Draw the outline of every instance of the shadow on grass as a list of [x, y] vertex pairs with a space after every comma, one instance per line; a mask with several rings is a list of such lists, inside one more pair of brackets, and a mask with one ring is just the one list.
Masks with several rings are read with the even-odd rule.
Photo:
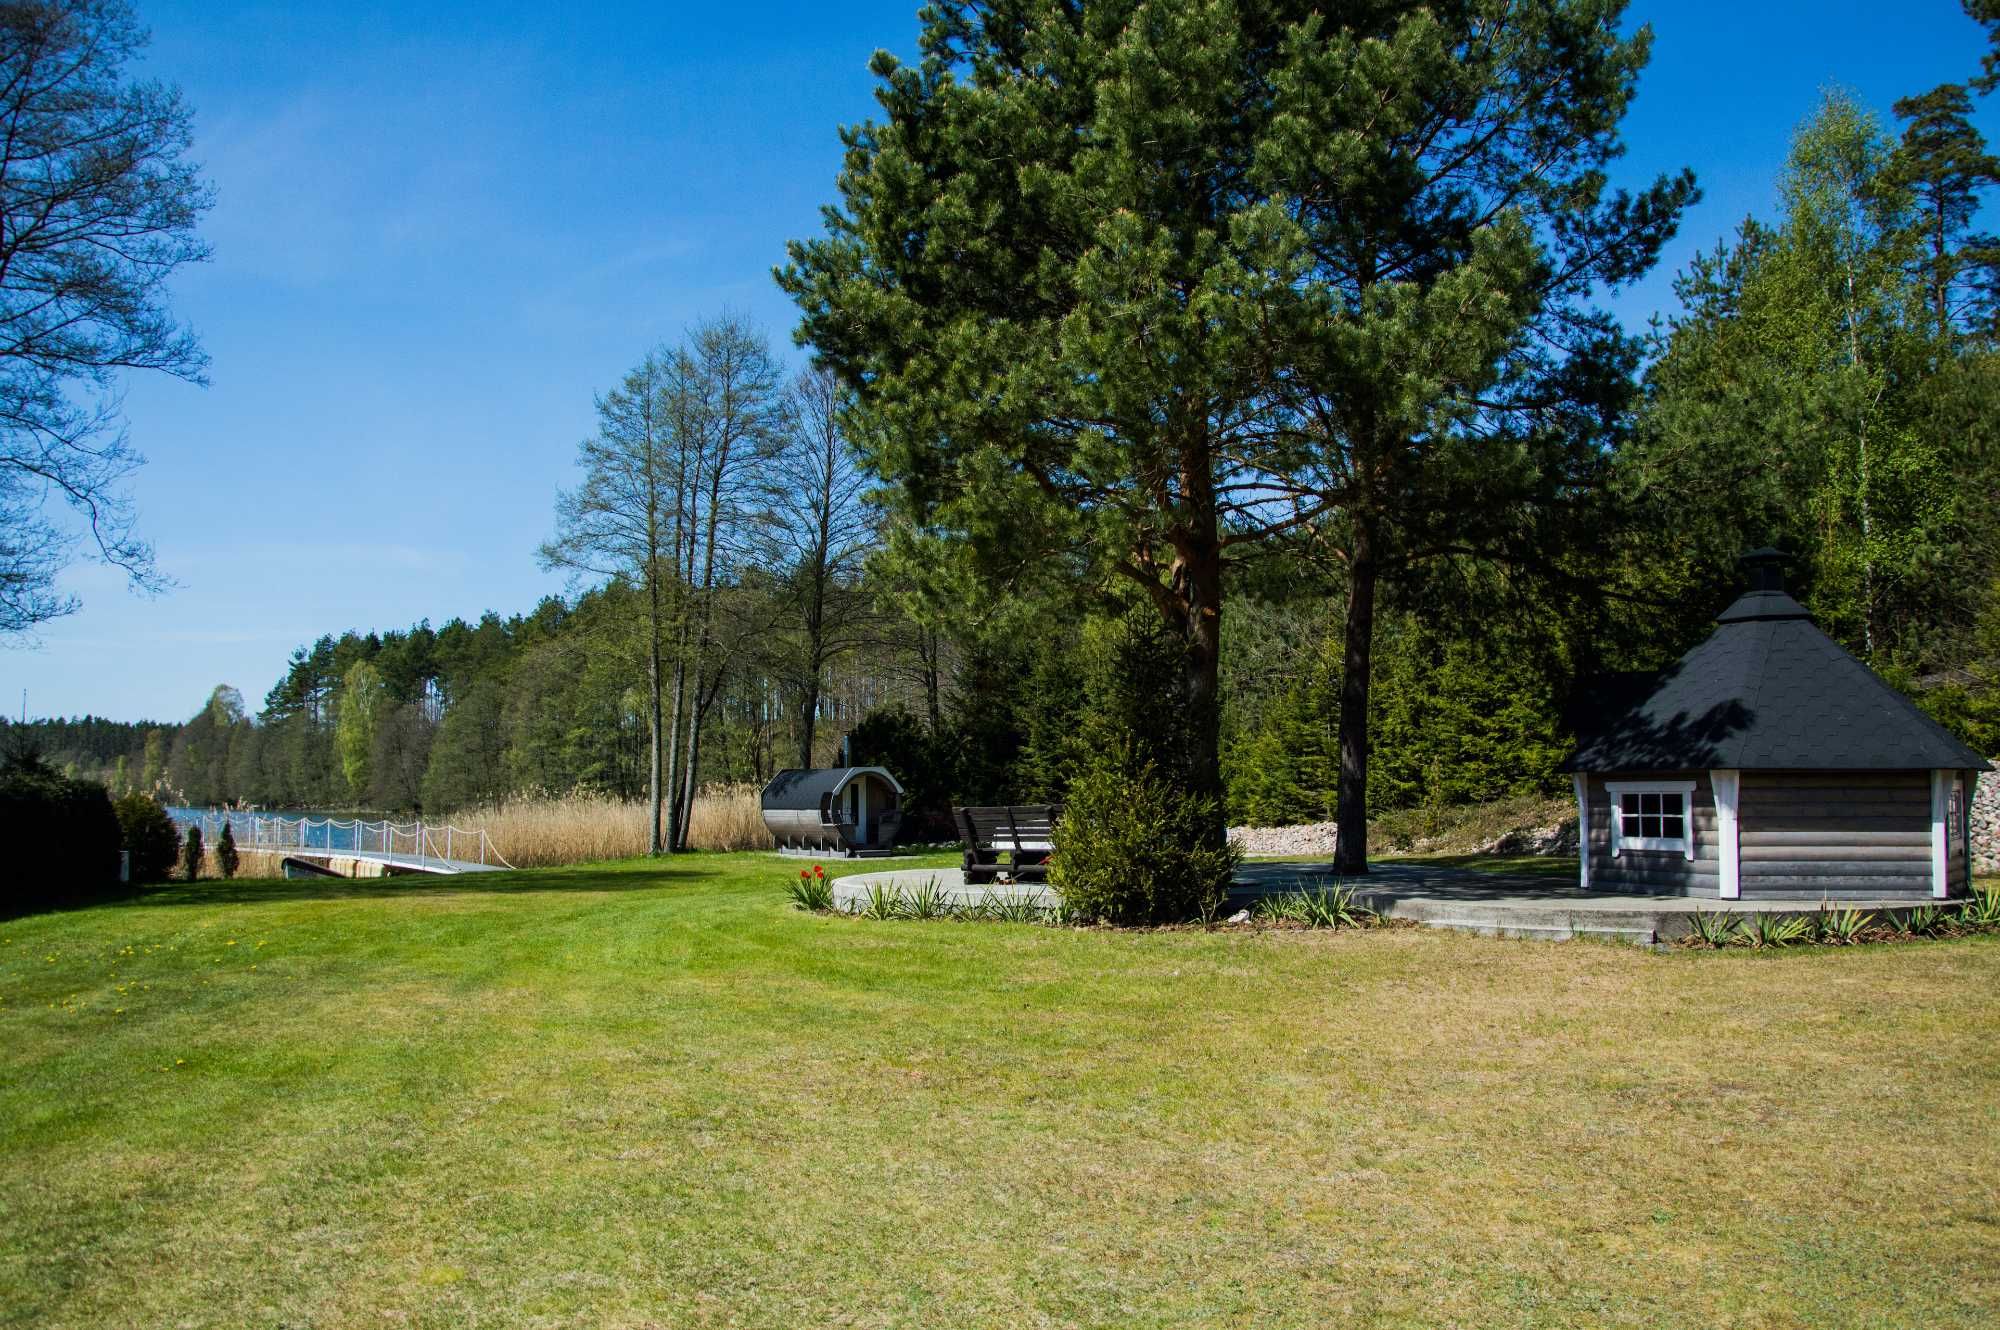
[[114, 887], [93, 892], [78, 892], [71, 894], [51, 894], [29, 898], [0, 901], [0, 922], [8, 922], [36, 915], [62, 913], [102, 906], [131, 904], [137, 902], [149, 889], [120, 884]]
[[1526, 855], [1514, 856], [1469, 854], [1464, 855], [1412, 856], [1383, 856], [1379, 861], [1385, 864], [1398, 864], [1463, 869], [1481, 873], [1573, 879], [1578, 876], [1579, 864], [1576, 856], [1552, 856]]
[[574, 866], [452, 875], [409, 873], [377, 878], [316, 877], [213, 880], [162, 883], [142, 890], [121, 903], [150, 907], [323, 900], [359, 900], [419, 896], [521, 895], [557, 892], [597, 893], [647, 890], [667, 885], [690, 885], [732, 875], [726, 865], [713, 862], [628, 860]]

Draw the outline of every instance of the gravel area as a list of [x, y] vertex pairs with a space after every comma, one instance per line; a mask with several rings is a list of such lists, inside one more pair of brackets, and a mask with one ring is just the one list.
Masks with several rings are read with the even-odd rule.
[[[1577, 848], [1576, 823], [1571, 819], [1542, 826], [1519, 828], [1470, 846], [1420, 841], [1402, 848], [1399, 852], [1419, 854], [1457, 852], [1506, 855], [1574, 854]], [[1294, 826], [1269, 828], [1241, 827], [1229, 828], [1228, 837], [1249, 858], [1308, 856], [1331, 858], [1337, 842], [1337, 825], [1332, 821]]]
[[1970, 808], [1970, 842], [1975, 873], [1984, 874], [2000, 873], [2000, 771], [1980, 774], [1975, 786]]
[[1269, 828], [1240, 827], [1228, 829], [1228, 837], [1248, 857], [1275, 857], [1305, 855], [1332, 855], [1336, 845], [1337, 825], [1331, 821], [1296, 826]]

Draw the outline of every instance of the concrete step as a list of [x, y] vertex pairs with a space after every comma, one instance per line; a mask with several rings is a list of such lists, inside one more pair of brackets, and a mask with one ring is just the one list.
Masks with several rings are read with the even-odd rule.
[[1499, 937], [1553, 940], [1586, 937], [1651, 946], [1663, 940], [1663, 934], [1681, 930], [1662, 926], [1667, 922], [1661, 912], [1644, 908], [1578, 908], [1565, 903], [1483, 902], [1400, 896], [1362, 891], [1356, 899], [1386, 917], [1410, 920], [1427, 926]]
[[[1657, 931], [1649, 926], [1620, 927], [1581, 922], [1561, 924], [1551, 923], [1529, 923], [1510, 918], [1498, 919], [1491, 917], [1467, 918], [1437, 916], [1413, 920], [1427, 927], [1493, 937], [1535, 940], [1562, 941], [1580, 938], [1652, 946], [1659, 942]], [[1392, 911], [1390, 917], [1410, 917]]]

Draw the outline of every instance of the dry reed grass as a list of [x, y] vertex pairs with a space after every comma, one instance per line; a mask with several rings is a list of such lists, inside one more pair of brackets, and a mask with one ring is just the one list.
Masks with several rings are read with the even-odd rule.
[[[628, 857], [646, 853], [648, 832], [646, 804], [597, 795], [573, 794], [564, 796], [517, 800], [458, 812], [451, 817], [452, 824], [469, 829], [484, 828], [498, 852], [517, 868], [540, 867]], [[708, 786], [696, 797], [690, 817], [688, 840], [690, 848], [706, 850], [773, 849], [774, 843], [761, 818], [757, 787], [749, 785]]]
[[691, 812], [688, 838], [691, 848], [722, 851], [774, 849], [775, 841], [761, 818], [760, 787], [746, 784], [709, 786], [698, 795]]

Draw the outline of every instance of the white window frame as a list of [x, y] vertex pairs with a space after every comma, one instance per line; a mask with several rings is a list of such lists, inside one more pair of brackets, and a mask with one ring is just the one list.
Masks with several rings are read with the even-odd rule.
[[[1696, 781], [1644, 781], [1616, 782], [1606, 781], [1605, 785], [1610, 805], [1611, 854], [1615, 859], [1627, 851], [1678, 853], [1690, 862], [1695, 858], [1693, 795], [1697, 786]], [[1650, 794], [1678, 794], [1682, 796], [1684, 835], [1678, 838], [1658, 837], [1628, 837], [1623, 834], [1622, 796], [1628, 794]]]

